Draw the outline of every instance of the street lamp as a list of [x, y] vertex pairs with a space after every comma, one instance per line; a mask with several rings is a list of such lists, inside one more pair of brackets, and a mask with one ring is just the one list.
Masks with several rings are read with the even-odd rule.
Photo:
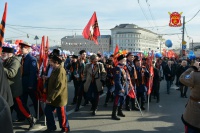
[[35, 41], [36, 39], [36, 46], [37, 44], [37, 40], [39, 39], [37, 35], [36, 35], [34, 39]]

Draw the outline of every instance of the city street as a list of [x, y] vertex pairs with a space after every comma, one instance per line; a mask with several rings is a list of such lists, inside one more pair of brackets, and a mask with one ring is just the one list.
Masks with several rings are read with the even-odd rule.
[[[111, 120], [112, 103], [109, 103], [108, 107], [103, 106], [105, 98], [106, 87], [104, 93], [100, 98], [100, 102], [98, 107], [98, 111], [96, 116], [92, 116], [90, 111], [91, 105], [86, 106], [81, 108], [79, 112], [74, 112], [75, 105], [69, 105], [72, 101], [73, 95], [73, 84], [71, 81], [68, 85], [69, 89], [69, 98], [68, 109], [70, 128], [71, 132], [78, 133], [97, 133], [106, 132], [110, 133], [114, 132], [121, 133], [131, 133], [129, 132], [141, 133], [145, 132], [152, 133], [169, 133], [167, 132], [176, 133], [184, 133], [184, 126], [181, 120], [181, 115], [184, 110], [184, 107], [187, 101], [187, 98], [180, 98], [179, 90], [177, 92], [175, 85], [172, 84], [170, 96], [166, 92], [165, 81], [161, 81], [161, 87], [160, 92], [161, 98], [160, 103], [156, 103], [156, 100], [152, 98], [150, 105], [150, 111], [143, 111], [144, 117], [141, 116], [140, 112], [132, 111], [124, 111], [126, 116], [119, 121]], [[15, 133], [20, 133], [24, 132], [31, 133], [39, 133], [45, 130], [46, 128], [44, 125], [44, 118], [41, 118], [37, 123], [36, 127], [30, 131], [25, 130], [28, 128], [28, 122], [14, 123], [14, 127]], [[57, 132], [61, 131], [60, 130], [57, 121]], [[13, 118], [15, 118], [15, 114], [13, 114]], [[146, 110], [147, 110], [147, 103], [146, 105]]]

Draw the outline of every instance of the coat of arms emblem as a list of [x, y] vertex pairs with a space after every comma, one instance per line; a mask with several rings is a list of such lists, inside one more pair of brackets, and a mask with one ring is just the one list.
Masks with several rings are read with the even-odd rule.
[[171, 27], [178, 27], [182, 26], [181, 19], [182, 11], [181, 13], [175, 12], [171, 12], [173, 13], [168, 12], [170, 16], [170, 20], [169, 25]]

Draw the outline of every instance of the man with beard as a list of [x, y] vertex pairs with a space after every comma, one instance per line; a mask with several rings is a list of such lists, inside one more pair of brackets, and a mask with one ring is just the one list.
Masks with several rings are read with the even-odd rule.
[[99, 94], [103, 89], [103, 85], [105, 84], [106, 76], [106, 72], [103, 64], [99, 62], [98, 61], [98, 56], [95, 54], [94, 54], [90, 56], [90, 63], [86, 64], [85, 68], [84, 69], [83, 76], [84, 90], [87, 94], [87, 97], [90, 102], [91, 102], [92, 106], [92, 115], [96, 115], [97, 108], [98, 106], [99, 98]]
[[20, 59], [14, 56], [14, 49], [12, 48], [7, 47], [3, 47], [2, 56], [2, 57], [4, 60], [3, 64], [5, 73], [6, 73], [10, 86], [13, 98], [14, 104], [11, 108], [11, 113], [13, 110], [14, 109], [17, 113], [18, 114], [23, 114], [27, 119], [30, 125], [29, 130], [32, 129], [36, 121], [36, 119], [32, 116], [30, 115], [29, 111], [26, 110], [22, 103], [22, 99], [21, 96], [23, 93], [21, 79], [21, 72], [20, 67], [21, 69]]

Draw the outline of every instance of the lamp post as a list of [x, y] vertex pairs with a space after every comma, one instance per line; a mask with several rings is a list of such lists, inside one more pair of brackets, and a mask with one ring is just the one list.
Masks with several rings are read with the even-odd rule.
[[36, 46], [37, 44], [37, 40], [39, 39], [37, 35], [36, 35], [34, 39], [35, 41], [36, 39]]

